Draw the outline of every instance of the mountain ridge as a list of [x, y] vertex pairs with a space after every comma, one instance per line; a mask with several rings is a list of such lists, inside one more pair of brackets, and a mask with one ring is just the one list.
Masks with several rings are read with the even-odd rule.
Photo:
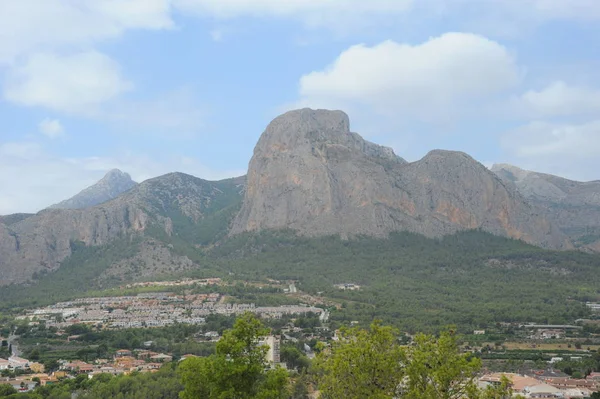
[[129, 174], [118, 169], [113, 169], [106, 173], [104, 177], [96, 183], [84, 189], [74, 196], [51, 206], [48, 208], [55, 209], [79, 209], [92, 207], [113, 199], [136, 186], [138, 184], [132, 180]]
[[[47, 208], [35, 215], [11, 215], [0, 217], [0, 285], [26, 282], [36, 275], [55, 271], [74, 254], [74, 249], [113, 246], [124, 252], [122, 256], [112, 256], [103, 279], [124, 281], [164, 273], [203, 268], [203, 250], [249, 233], [273, 230], [289, 230], [300, 236], [320, 237], [332, 235], [347, 239], [365, 236], [384, 238], [395, 232], [407, 232], [438, 238], [468, 230], [478, 230], [552, 249], [571, 249], [577, 247], [600, 253], [600, 246], [595, 247], [596, 230], [584, 230], [590, 226], [573, 221], [591, 219], [600, 220], [600, 211], [588, 206], [570, 205], [556, 217], [551, 214], [552, 207], [565, 208], [565, 204], [550, 204], [527, 197], [517, 183], [530, 175], [515, 171], [520, 177], [490, 170], [464, 152], [433, 149], [418, 161], [408, 162], [388, 148], [368, 141], [350, 130], [350, 118], [342, 111], [300, 109], [280, 115], [268, 125], [258, 141], [249, 165], [248, 175], [219, 181], [208, 181], [183, 173], [175, 172], [144, 181], [106, 201], [91, 207], [76, 209]], [[97, 253], [91, 250], [79, 252], [79, 258]]]
[[533, 204], [539, 207], [553, 223], [563, 230], [573, 241], [577, 247], [596, 252], [600, 252], [600, 181], [580, 182], [549, 174], [525, 170], [509, 164], [496, 164], [490, 169], [500, 177], [506, 184], [514, 187]]
[[571, 247], [566, 237], [541, 216], [514, 189], [505, 186], [497, 176], [465, 153], [434, 149], [419, 161], [409, 163], [394, 154], [392, 150], [370, 143], [351, 131], [348, 116], [341, 111], [302, 109], [288, 112], [276, 118], [269, 124], [259, 140], [249, 165], [247, 190], [242, 209], [234, 221], [231, 234], [266, 229], [290, 228], [306, 235], [340, 234], [347, 237], [359, 235], [384, 236], [394, 231], [410, 231], [430, 237], [439, 237], [466, 229], [481, 229], [492, 233], [520, 239], [545, 247], [567, 249]]
[[122, 240], [134, 235], [152, 239], [152, 234], [171, 239], [176, 224], [199, 225], [204, 217], [230, 206], [240, 195], [243, 177], [212, 182], [181, 173], [172, 173], [148, 180], [112, 200], [90, 208], [78, 209], [46, 209], [38, 213], [10, 226], [0, 224], [0, 270], [0, 285], [16, 282], [25, 282], [36, 272], [50, 272], [57, 269], [62, 261], [73, 253], [73, 242], [80, 242], [87, 246], [101, 246], [116, 240]]

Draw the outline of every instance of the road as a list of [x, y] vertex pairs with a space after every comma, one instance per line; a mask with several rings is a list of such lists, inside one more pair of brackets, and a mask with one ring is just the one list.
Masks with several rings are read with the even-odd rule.
[[12, 356], [14, 356], [19, 357], [21, 353], [18, 347], [18, 345], [16, 341], [18, 338], [18, 336], [14, 335], [11, 334], [8, 338], [7, 340], [10, 347], [11, 345], [12, 349]]

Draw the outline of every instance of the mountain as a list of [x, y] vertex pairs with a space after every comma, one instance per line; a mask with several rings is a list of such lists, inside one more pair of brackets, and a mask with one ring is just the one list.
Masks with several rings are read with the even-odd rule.
[[130, 242], [133, 248], [127, 251], [128, 256], [114, 262], [114, 274], [118, 275], [123, 262], [147, 263], [139, 275], [164, 272], [174, 264], [192, 267], [191, 261], [172, 253], [171, 249], [179, 240], [188, 243], [206, 244], [227, 233], [228, 223], [239, 206], [244, 185], [244, 178], [230, 179], [217, 182], [211, 182], [180, 173], [174, 173], [145, 181], [118, 197], [95, 207], [82, 209], [47, 209], [9, 226], [0, 223], [0, 285], [30, 280], [32, 276], [54, 271], [73, 253], [74, 249], [83, 246], [88, 247], [109, 245], [114, 242]]
[[15, 213], [17, 214], [13, 214], [2, 216], [0, 216], [0, 224], [4, 224], [8, 226], [19, 222], [29, 217], [34, 215], [35, 214], [23, 213]]
[[[452, 151], [434, 150], [418, 161], [410, 163], [395, 154], [392, 149], [368, 142], [351, 130], [348, 116], [340, 111], [302, 109], [286, 113], [274, 119], [260, 137], [249, 165], [248, 176], [213, 182], [176, 172], [136, 184], [125, 173], [113, 171], [97, 184], [83, 191], [80, 197], [101, 201], [100, 194], [117, 197], [93, 206], [81, 208], [86, 201], [72, 199], [69, 206], [79, 209], [46, 209], [35, 215], [12, 215], [0, 219], [0, 284], [38, 282], [52, 271], [53, 281], [71, 280], [71, 287], [82, 288], [78, 281], [94, 282], [98, 287], [163, 274], [169, 275], [214, 267], [220, 263], [206, 257], [231, 241], [242, 240], [257, 233], [280, 230], [295, 232], [297, 238], [332, 236], [344, 239], [361, 237], [386, 238], [395, 232], [411, 232], [435, 239], [466, 230], [479, 230], [499, 236], [518, 239], [543, 248], [566, 249], [574, 248], [565, 231], [582, 241], [587, 236], [573, 233], [569, 228], [580, 229], [581, 225], [563, 220], [568, 214], [558, 217], [551, 215], [547, 203], [529, 198], [516, 183], [522, 179], [498, 176], [466, 154]], [[572, 192], [573, 198], [595, 198]], [[128, 184], [134, 184], [129, 190], [119, 193]], [[244, 253], [263, 250], [251, 248]]]
[[495, 164], [491, 170], [496, 174], [508, 185], [512, 185], [525, 197], [531, 202], [543, 209], [547, 217], [564, 232], [571, 237], [576, 246], [595, 251], [600, 253], [600, 181], [582, 182], [575, 181], [548, 174], [529, 171], [507, 164]]
[[137, 183], [132, 180], [130, 175], [117, 169], [113, 169], [106, 174], [102, 179], [95, 184], [83, 190], [71, 198], [50, 206], [53, 209], [79, 209], [91, 207], [105, 202], [115, 198], [125, 192], [136, 186]]
[[563, 249], [572, 247], [567, 237], [511, 186], [505, 184], [493, 173], [465, 153], [435, 150], [417, 162], [409, 163], [394, 154], [392, 150], [366, 141], [351, 131], [348, 116], [340, 111], [302, 109], [288, 112], [272, 121], [260, 138], [249, 165], [247, 188], [242, 208], [234, 221], [231, 234], [272, 229], [293, 229], [304, 235], [313, 236], [334, 234], [349, 237], [362, 235], [383, 237], [394, 231], [408, 231], [431, 237], [438, 237], [469, 229], [478, 229], [498, 235], [519, 239], [542, 247]]

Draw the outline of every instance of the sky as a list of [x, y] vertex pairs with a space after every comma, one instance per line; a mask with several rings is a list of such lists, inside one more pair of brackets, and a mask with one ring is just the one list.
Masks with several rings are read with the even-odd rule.
[[36, 211], [71, 196], [100, 179], [109, 169], [120, 168], [139, 181], [178, 170], [210, 181], [245, 174], [256, 141], [272, 119], [287, 110], [305, 107], [344, 110], [350, 117], [351, 129], [369, 140], [390, 147], [407, 160], [416, 161], [435, 148], [465, 151], [488, 167], [495, 163], [509, 163], [528, 169], [586, 181], [600, 178], [600, 0], [73, 0], [0, 0], [0, 214]]

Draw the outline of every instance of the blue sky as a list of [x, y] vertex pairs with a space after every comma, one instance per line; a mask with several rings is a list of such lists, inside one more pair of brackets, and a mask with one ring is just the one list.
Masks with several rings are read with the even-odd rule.
[[465, 151], [487, 166], [500, 161], [581, 180], [600, 180], [600, 2], [591, 0], [279, 0], [5, 0], [0, 3], [0, 175], [0, 214], [36, 211], [76, 193], [115, 167], [128, 172], [138, 181], [177, 170], [211, 180], [244, 174], [256, 141], [270, 120], [286, 110], [301, 107], [344, 109], [350, 116], [352, 129], [371, 141], [390, 146], [408, 160], [417, 160], [434, 147]]

